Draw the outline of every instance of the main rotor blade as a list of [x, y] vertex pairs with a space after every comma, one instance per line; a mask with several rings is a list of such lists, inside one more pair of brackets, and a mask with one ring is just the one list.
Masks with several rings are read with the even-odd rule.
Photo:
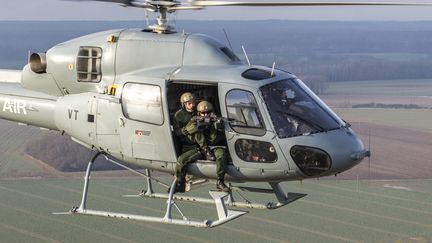
[[251, 7], [280, 6], [423, 6], [432, 5], [432, 3], [418, 2], [383, 2], [377, 1], [373, 2], [361, 1], [356, 2], [340, 1], [279, 1], [275, 2], [269, 1], [263, 2], [229, 1], [198, 0], [188, 0], [190, 5], [183, 5], [181, 1], [173, 0], [64, 0], [67, 1], [94, 1], [116, 3], [126, 6], [146, 8], [153, 8], [156, 6], [162, 6], [172, 11], [181, 10], [188, 10], [201, 9], [206, 7], [219, 6], [238, 6]]
[[116, 3], [126, 6], [132, 6], [131, 2], [133, 1], [131, 0], [62, 0], [65, 1], [78, 2], [95, 1], [103, 2]]
[[345, 2], [341, 1], [313, 2], [253, 2], [240, 2], [220, 1], [194, 0], [189, 3], [193, 6], [209, 7], [214, 6], [246, 6], [244, 7], [253, 6], [259, 7], [270, 6], [423, 6], [432, 5], [432, 3], [423, 3], [389, 2]]

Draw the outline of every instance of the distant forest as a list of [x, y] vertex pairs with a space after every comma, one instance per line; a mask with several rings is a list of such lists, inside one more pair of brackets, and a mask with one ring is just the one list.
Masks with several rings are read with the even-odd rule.
[[[318, 93], [322, 92], [327, 86], [327, 82], [333, 82], [369, 80], [409, 79], [432, 78], [432, 22], [349, 22], [266, 20], [268, 21], [177, 21], [177, 30], [210, 35], [231, 47], [240, 57], [245, 59], [240, 46], [244, 46], [253, 64], [270, 66], [276, 61], [276, 67], [296, 74]], [[141, 28], [145, 27], [145, 21], [107, 22], [40, 22], [0, 22], [0, 68], [20, 69], [26, 63], [28, 52], [43, 52], [58, 43], [97, 31], [124, 28]], [[223, 30], [228, 34], [228, 42]]]

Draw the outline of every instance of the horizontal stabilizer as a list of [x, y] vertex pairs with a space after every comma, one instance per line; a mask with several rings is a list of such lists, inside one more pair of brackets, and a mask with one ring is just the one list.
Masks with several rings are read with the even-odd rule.
[[16, 83], [20, 83], [21, 81], [21, 70], [0, 70], [0, 82]]

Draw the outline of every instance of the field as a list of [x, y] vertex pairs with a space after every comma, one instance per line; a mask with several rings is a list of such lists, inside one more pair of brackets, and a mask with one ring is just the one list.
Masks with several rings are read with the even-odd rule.
[[[84, 216], [52, 215], [51, 212], [59, 212], [69, 210], [71, 206], [79, 204], [82, 184], [81, 180], [25, 180], [21, 181], [1, 181], [0, 186], [0, 232], [3, 242], [162, 242], [349, 242], [430, 242], [432, 238], [432, 180], [378, 181], [306, 181], [302, 183], [285, 183], [285, 189], [294, 192], [302, 192], [310, 195], [286, 207], [271, 211], [255, 210], [235, 221], [213, 229], [186, 228], [178, 226]], [[89, 208], [119, 210], [157, 216], [163, 216], [165, 201], [153, 199], [121, 198], [121, 195], [135, 193], [141, 189], [142, 180], [134, 177], [108, 179], [95, 177], [92, 189]], [[180, 206], [188, 216], [200, 218], [216, 216], [213, 207], [187, 203]], [[206, 187], [197, 192], [204, 195]]]
[[341, 107], [345, 108], [350, 107], [355, 104], [377, 103], [392, 104], [414, 104], [432, 109], [432, 80], [426, 79], [422, 79], [418, 80], [390, 80], [368, 81], [342, 82], [334, 82], [330, 83], [329, 89], [321, 96], [327, 103], [334, 107]]
[[432, 132], [432, 110], [424, 109], [387, 109], [365, 108], [358, 108], [354, 109], [346, 108], [335, 108], [334, 111], [341, 117], [345, 120], [351, 123], [351, 124], [355, 129], [359, 129], [358, 124], [361, 123], [366, 123], [379, 124], [393, 127], [406, 128], [416, 130], [421, 130], [427, 132]]
[[425, 107], [432, 107], [432, 80], [382, 80], [380, 81], [366, 81], [335, 83], [331, 83], [329, 89], [322, 97], [341, 118], [349, 122], [354, 130], [360, 135], [366, 147], [370, 147], [373, 156], [353, 169], [341, 175], [342, 178], [351, 179], [359, 177], [365, 179], [414, 179], [423, 178], [428, 179], [432, 178], [432, 125], [432, 109], [391, 109], [369, 108], [347, 108], [353, 105], [371, 102], [389, 104], [415, 104]]
[[14, 177], [18, 175], [22, 177], [27, 176], [31, 177], [34, 176], [47, 175], [47, 167], [45, 164], [34, 161], [29, 161], [29, 159], [23, 151], [27, 142], [32, 139], [45, 132], [35, 127], [24, 126], [20, 126], [13, 122], [0, 120], [0, 155], [1, 153], [0, 162], [0, 178], [5, 177]]

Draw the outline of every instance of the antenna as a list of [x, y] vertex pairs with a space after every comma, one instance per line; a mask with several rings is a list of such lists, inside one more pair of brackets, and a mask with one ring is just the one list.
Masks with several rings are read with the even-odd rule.
[[145, 13], [145, 18], [147, 26], [149, 26], [150, 25], [149, 18], [148, 10], [146, 9], [144, 9]]
[[272, 77], [274, 74], [274, 73], [276, 62], [273, 62], [271, 74]]
[[371, 171], [370, 173], [371, 165], [371, 153], [370, 155], [371, 151], [370, 153], [371, 145], [371, 129], [369, 125], [368, 142], [368, 148], [369, 152], [368, 161], [368, 177], [370, 181], [371, 177]]
[[249, 66], [251, 66], [251, 64], [249, 60], [248, 56], [243, 45], [242, 44], [242, 49], [243, 51]]
[[224, 32], [226, 38], [232, 52], [234, 52], [233, 48], [232, 47], [231, 43], [228, 37], [226, 30], [223, 28], [223, 32]]

